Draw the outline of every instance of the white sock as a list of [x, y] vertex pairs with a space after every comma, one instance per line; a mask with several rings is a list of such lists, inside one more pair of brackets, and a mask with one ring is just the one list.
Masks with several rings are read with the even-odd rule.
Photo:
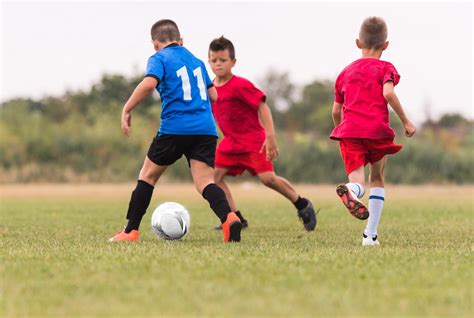
[[376, 187], [375, 188], [371, 188], [370, 193], [368, 204], [369, 216], [366, 227], [364, 232], [367, 236], [371, 237], [375, 237], [377, 234], [377, 228], [383, 208], [385, 196], [384, 188]]
[[363, 186], [359, 183], [347, 183], [346, 185], [350, 191], [356, 195], [358, 197], [356, 198], [361, 198], [365, 194], [365, 190]]

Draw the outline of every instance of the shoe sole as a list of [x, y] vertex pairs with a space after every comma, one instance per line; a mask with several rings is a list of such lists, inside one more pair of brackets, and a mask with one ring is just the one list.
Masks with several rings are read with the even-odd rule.
[[229, 227], [230, 233], [228, 242], [240, 242], [241, 238], [242, 223], [239, 221], [235, 221], [237, 222], [232, 222]]
[[336, 190], [337, 195], [338, 195], [345, 206], [349, 211], [351, 215], [360, 220], [365, 220], [369, 217], [369, 213], [367, 208], [363, 203], [354, 200], [350, 197], [348, 188], [344, 185], [339, 185]]

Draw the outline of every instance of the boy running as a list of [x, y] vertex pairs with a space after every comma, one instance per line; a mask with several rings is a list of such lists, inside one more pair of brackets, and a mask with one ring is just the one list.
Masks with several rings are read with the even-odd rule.
[[[394, 91], [394, 86], [398, 84], [400, 77], [396, 69], [391, 63], [380, 60], [382, 53], [388, 47], [386, 22], [378, 17], [370, 17], [365, 19], [360, 29], [359, 37], [356, 41], [357, 47], [362, 50], [362, 58], [355, 61], [345, 68], [338, 77], [335, 84], [335, 101], [333, 107], [332, 115], [335, 127], [330, 136], [331, 139], [339, 140], [341, 154], [349, 182], [338, 186], [336, 192], [346, 207], [353, 216], [362, 220], [368, 219], [366, 227], [363, 233], [362, 246], [369, 246], [379, 245], [377, 229], [385, 198], [384, 183], [384, 168], [386, 164], [386, 155], [398, 153], [403, 146], [392, 143], [395, 135], [389, 124], [388, 102], [400, 119], [404, 127], [406, 136], [411, 137], [417, 130], [407, 117]], [[368, 163], [370, 170], [369, 179], [370, 191], [368, 208], [359, 200], [365, 193], [364, 186], [365, 180], [364, 167]]]
[[149, 58], [145, 77], [136, 88], [124, 106], [121, 119], [121, 127], [124, 134], [129, 135], [131, 126], [131, 111], [156, 88], [160, 95], [162, 104], [161, 124], [157, 134], [151, 144], [139, 175], [136, 188], [132, 193], [127, 214], [128, 223], [125, 228], [110, 239], [110, 241], [138, 241], [139, 225], [149, 205], [155, 185], [164, 171], [184, 154], [188, 161], [195, 186], [200, 194], [209, 202], [211, 208], [219, 218], [222, 224], [224, 242], [240, 241], [241, 223], [236, 214], [231, 211], [225, 193], [214, 182], [214, 174], [213, 170], [217, 140], [217, 133], [210, 102], [217, 100], [217, 93], [208, 75], [204, 63], [182, 46], [183, 42], [176, 23], [170, 20], [160, 20], [151, 27], [151, 38], [156, 53]]
[[209, 48], [209, 63], [216, 77], [213, 81], [219, 97], [213, 104], [213, 111], [217, 122], [224, 136], [217, 149], [216, 156], [215, 183], [224, 190], [231, 208], [240, 219], [245, 228], [249, 225], [240, 212], [224, 179], [226, 175], [234, 176], [241, 175], [246, 169], [253, 175], [257, 175], [263, 184], [283, 195], [293, 203], [297, 210], [297, 214], [307, 231], [314, 231], [317, 221], [312, 204], [308, 199], [300, 197], [291, 184], [285, 179], [276, 175], [271, 160], [278, 158], [278, 151], [270, 108], [265, 102], [266, 98], [265, 94], [254, 86], [250, 81], [232, 74], [232, 68], [236, 63], [234, 46], [230, 40], [221, 37], [212, 41]]

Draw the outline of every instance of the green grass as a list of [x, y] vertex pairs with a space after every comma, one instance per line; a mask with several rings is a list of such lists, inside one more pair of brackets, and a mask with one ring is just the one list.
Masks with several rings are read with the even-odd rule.
[[1, 203], [1, 274], [2, 280], [0, 317], [170, 317], [206, 316], [217, 317], [248, 316], [257, 317], [374, 316], [473, 316], [472, 222], [473, 202], [469, 195], [473, 191], [459, 188], [459, 196], [439, 195], [418, 199], [412, 194], [387, 200], [379, 229], [381, 246], [377, 248], [360, 247], [364, 223], [351, 217], [334, 196], [309, 193], [315, 204], [322, 208], [316, 233], [306, 233], [289, 203], [269, 190], [258, 187], [251, 196], [240, 197], [240, 206], [249, 220], [250, 228], [243, 232], [243, 241], [239, 244], [222, 245], [220, 233], [211, 230], [217, 219], [198, 195], [166, 196], [157, 191], [151, 206], [161, 201], [175, 200], [185, 204], [191, 212], [192, 223], [189, 235], [182, 241], [167, 242], [159, 240], [149, 229], [150, 210], [143, 220], [140, 243], [111, 244], [105, 240], [122, 226], [122, 218], [128, 202], [128, 195], [98, 199], [63, 197], [3, 197]]

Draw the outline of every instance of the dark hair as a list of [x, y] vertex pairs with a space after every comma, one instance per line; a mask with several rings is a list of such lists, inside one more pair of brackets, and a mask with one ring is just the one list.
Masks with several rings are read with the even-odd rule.
[[235, 58], [235, 51], [234, 46], [231, 41], [224, 37], [225, 36], [220, 36], [222, 37], [215, 39], [210, 43], [209, 50], [214, 52], [218, 51], [222, 51], [227, 49], [229, 52], [229, 56], [233, 61]]
[[373, 16], [375, 17], [369, 17], [364, 20], [361, 26], [359, 34], [359, 39], [363, 47], [367, 49], [378, 49], [382, 48], [387, 38], [387, 27], [385, 22], [382, 18]]
[[181, 37], [177, 24], [173, 21], [168, 19], [160, 20], [154, 24], [151, 29], [151, 36], [152, 40], [156, 40], [163, 43], [177, 41], [179, 41]]

